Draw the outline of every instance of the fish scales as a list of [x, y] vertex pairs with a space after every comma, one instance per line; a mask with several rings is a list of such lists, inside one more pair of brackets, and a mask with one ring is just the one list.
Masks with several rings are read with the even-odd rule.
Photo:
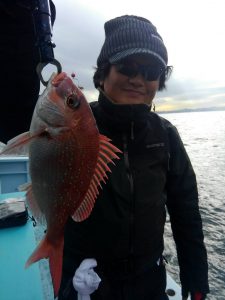
[[[93, 143], [91, 147], [89, 144], [82, 143], [82, 149], [79, 140], [79, 145], [69, 136], [62, 139], [61, 137], [60, 144], [57, 139], [49, 139], [47, 135], [33, 141], [32, 140], [30, 147], [30, 154], [31, 166], [30, 170], [32, 181], [33, 194], [38, 195], [40, 210], [46, 212], [44, 217], [48, 218], [47, 223], [56, 223], [49, 227], [54, 229], [54, 239], [56, 234], [61, 234], [60, 231], [62, 227], [56, 215], [65, 222], [67, 220], [62, 214], [67, 215], [76, 210], [84, 197], [90, 183], [97, 159], [98, 151], [98, 143]], [[87, 142], [89, 136], [84, 134], [85, 139]], [[71, 200], [75, 196], [77, 201]], [[57, 160], [57, 169], [55, 163]], [[43, 173], [43, 165], [45, 167]]]

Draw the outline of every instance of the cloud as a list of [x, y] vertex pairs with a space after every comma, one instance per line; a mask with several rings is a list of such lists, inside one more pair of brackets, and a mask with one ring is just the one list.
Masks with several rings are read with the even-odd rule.
[[214, 107], [216, 106], [221, 107], [225, 107], [225, 82], [221, 81], [201, 80], [197, 78], [176, 78], [172, 77], [167, 83], [167, 89], [164, 91], [157, 94], [156, 102], [160, 109], [164, 110], [165, 109], [171, 110], [178, 109], [191, 108], [195, 108]]

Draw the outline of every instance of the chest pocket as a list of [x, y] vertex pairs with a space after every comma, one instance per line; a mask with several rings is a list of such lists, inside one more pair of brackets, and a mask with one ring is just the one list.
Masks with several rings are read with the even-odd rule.
[[166, 146], [164, 142], [160, 142], [158, 143], [144, 145], [146, 146], [141, 149], [139, 149], [138, 153], [132, 157], [131, 162], [133, 162], [132, 164], [132, 168], [136, 174], [137, 175], [148, 168], [160, 167], [166, 169], [167, 171], [169, 155]]
[[131, 160], [132, 164], [131, 166], [134, 179], [135, 194], [140, 199], [138, 200], [145, 203], [148, 202], [149, 204], [150, 198], [154, 202], [161, 197], [162, 194], [165, 189], [167, 169], [168, 167], [168, 152], [165, 144], [160, 142], [161, 143], [148, 144], [136, 155]]

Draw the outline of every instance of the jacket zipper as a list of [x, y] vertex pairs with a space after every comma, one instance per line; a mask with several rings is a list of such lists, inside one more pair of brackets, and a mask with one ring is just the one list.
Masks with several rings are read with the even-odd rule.
[[[131, 195], [130, 215], [129, 222], [130, 222], [129, 227], [130, 225], [130, 234], [129, 241], [130, 257], [132, 257], [134, 253], [134, 211], [135, 207], [134, 190], [134, 181], [130, 166], [128, 151], [128, 148], [127, 137], [125, 133], [123, 136], [123, 147], [124, 159], [126, 171], [130, 185]], [[131, 132], [131, 138], [132, 136], [132, 130]]]
[[131, 125], [131, 140], [134, 140], [134, 123], [132, 120]]

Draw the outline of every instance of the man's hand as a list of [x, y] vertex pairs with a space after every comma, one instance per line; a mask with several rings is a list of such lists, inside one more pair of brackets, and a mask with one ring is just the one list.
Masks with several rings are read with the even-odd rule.
[[[191, 293], [191, 300], [203, 300], [207, 297], [206, 296], [199, 292], [194, 292], [196, 293]], [[189, 298], [187, 297], [182, 297], [182, 300], [186, 300]]]

